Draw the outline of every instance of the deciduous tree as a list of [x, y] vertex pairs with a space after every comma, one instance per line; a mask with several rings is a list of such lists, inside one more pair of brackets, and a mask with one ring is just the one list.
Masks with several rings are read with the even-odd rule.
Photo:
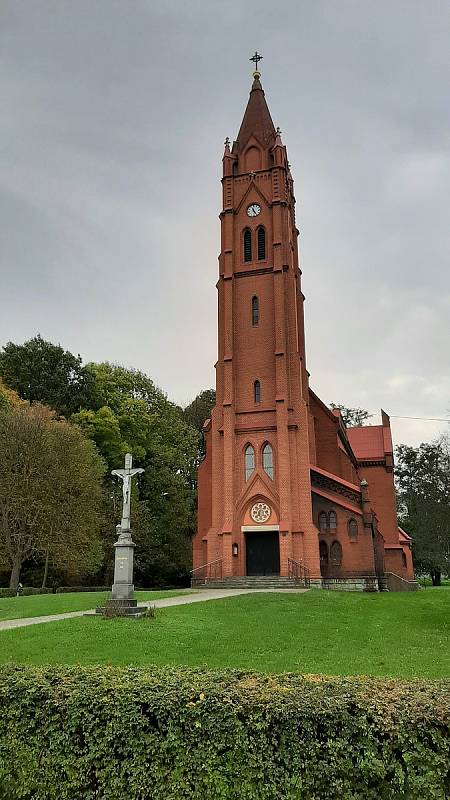
[[201, 433], [204, 423], [210, 416], [216, 401], [216, 394], [214, 389], [208, 389], [200, 392], [184, 409], [183, 413], [186, 421]]
[[[146, 374], [117, 365], [105, 363], [87, 365], [94, 378], [96, 410], [83, 410], [71, 417], [96, 443], [108, 464], [108, 471], [119, 466], [126, 451], [133, 454], [135, 464], [144, 467], [145, 471], [133, 496], [132, 523], [137, 544], [136, 557], [138, 579], [145, 583], [169, 581], [189, 571], [191, 558], [191, 539], [195, 526], [195, 491], [200, 436], [193, 426], [186, 421], [180, 408], [170, 402]], [[112, 482], [108, 479], [108, 495], [117, 517], [120, 517], [120, 497]]]
[[430, 573], [434, 585], [440, 584], [441, 573], [450, 573], [450, 436], [444, 436], [431, 443], [423, 443], [417, 448], [402, 444], [396, 448], [396, 480], [397, 486], [400, 524], [412, 536], [414, 557], [416, 568]]
[[18, 395], [15, 391], [8, 388], [0, 376], [0, 411], [6, 409], [20, 405], [21, 401]]
[[364, 425], [373, 415], [364, 409], [347, 407], [341, 404], [336, 404], [332, 402], [329, 406], [333, 409], [338, 409], [340, 412], [345, 425], [349, 427], [359, 427]]
[[102, 554], [98, 535], [101, 523], [103, 464], [94, 446], [77, 427], [56, 419], [53, 411], [43, 406], [24, 404], [15, 408], [0, 412], [0, 546], [11, 569], [10, 586], [14, 588], [18, 586], [22, 564], [31, 557], [47, 556], [53, 565], [81, 572], [96, 569]]
[[0, 374], [8, 386], [16, 391], [21, 398], [32, 403], [37, 402], [45, 404], [66, 416], [71, 413], [91, 404], [92, 380], [91, 373], [83, 366], [81, 357], [64, 350], [60, 345], [55, 345], [45, 340], [39, 335], [20, 345], [10, 342], [5, 345], [0, 355]]

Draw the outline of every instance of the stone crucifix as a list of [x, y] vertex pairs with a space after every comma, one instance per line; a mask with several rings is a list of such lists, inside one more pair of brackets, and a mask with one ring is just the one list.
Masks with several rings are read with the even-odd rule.
[[130, 521], [131, 485], [133, 477], [144, 472], [144, 468], [132, 468], [132, 455], [128, 453], [125, 456], [125, 469], [112, 470], [112, 475], [117, 477], [122, 481], [123, 497], [122, 519], [121, 524], [116, 526], [118, 538], [115, 544], [114, 581], [112, 588], [112, 596], [107, 602], [104, 613], [108, 615], [129, 615], [138, 616], [146, 611], [137, 607], [137, 601], [134, 597], [133, 572], [134, 550], [135, 545], [132, 539]]
[[111, 474], [121, 479], [123, 484], [123, 501], [122, 518], [120, 527], [123, 532], [130, 530], [130, 515], [131, 493], [131, 482], [133, 477], [144, 472], [144, 468], [132, 468], [132, 455], [128, 453], [125, 456], [125, 468], [123, 469], [112, 470]]

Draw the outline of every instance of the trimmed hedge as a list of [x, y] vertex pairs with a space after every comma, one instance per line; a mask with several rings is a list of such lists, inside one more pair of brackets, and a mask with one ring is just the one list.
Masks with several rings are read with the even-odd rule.
[[229, 671], [219, 672], [183, 668], [43, 667], [12, 666], [0, 668], [0, 798], [36, 800], [211, 800], [444, 800], [450, 793], [449, 755], [450, 681], [401, 681], [373, 679], [329, 678], [288, 674], [276, 676]]
[[87, 592], [111, 592], [111, 586], [79, 586], [69, 587], [59, 586], [55, 591], [56, 594], [60, 593]]
[[[52, 594], [54, 589], [46, 589], [30, 587], [23, 587], [20, 591], [20, 596], [26, 596], [48, 594]], [[12, 589], [6, 588], [0, 588], [0, 598], [5, 597], [13, 597], [17, 595], [17, 591]]]
[[[41, 589], [43, 588], [23, 587], [20, 591], [20, 596], [26, 596], [48, 594], [90, 592], [111, 592], [111, 586], [76, 586], [72, 587], [59, 587], [55, 589], [51, 588]], [[11, 597], [16, 596], [17, 592], [14, 590], [7, 588], [0, 588], [0, 598], [5, 597]]]

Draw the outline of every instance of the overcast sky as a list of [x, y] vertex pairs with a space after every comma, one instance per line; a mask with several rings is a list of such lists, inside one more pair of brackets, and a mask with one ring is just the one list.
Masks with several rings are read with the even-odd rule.
[[[275, 125], [280, 125], [291, 162], [298, 205], [308, 359], [312, 387], [323, 399], [397, 415], [447, 417], [450, 409], [450, 262], [450, 3], [446, 0], [305, 0], [248, 2], [193, 0], [0, 0], [0, 93], [2, 97], [0, 163], [0, 344], [41, 335], [90, 360], [110, 360], [144, 370], [175, 401], [184, 404], [213, 383], [216, 352], [216, 294], [221, 164], [224, 138], [236, 136], [251, 86], [250, 56], [256, 47], [263, 55], [262, 80]], [[448, 428], [445, 423], [392, 420], [395, 441], [416, 444]]]

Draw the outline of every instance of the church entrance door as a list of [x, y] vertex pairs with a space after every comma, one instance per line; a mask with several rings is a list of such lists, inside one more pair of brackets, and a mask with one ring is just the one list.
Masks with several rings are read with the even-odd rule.
[[267, 531], [262, 532], [246, 532], [246, 555], [247, 575], [280, 575], [280, 567], [279, 536], [278, 531]]

